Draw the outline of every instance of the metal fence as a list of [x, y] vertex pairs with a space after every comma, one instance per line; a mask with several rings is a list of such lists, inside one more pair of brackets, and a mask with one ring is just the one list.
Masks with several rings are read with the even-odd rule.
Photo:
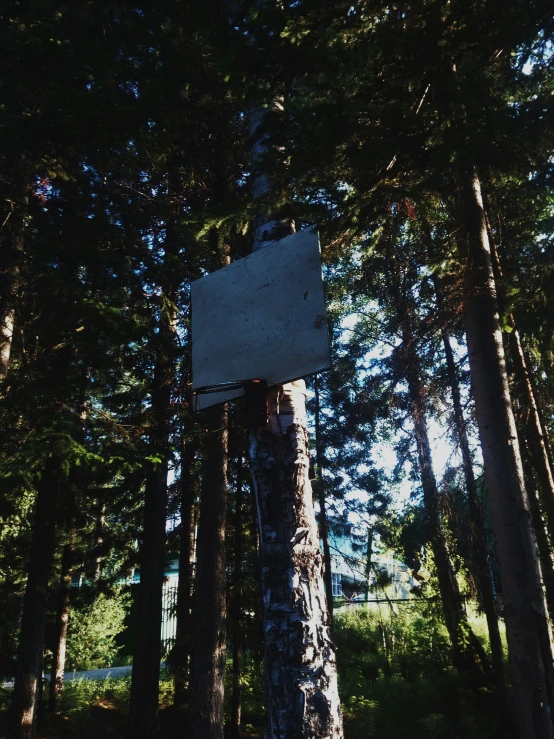
[[169, 652], [175, 643], [176, 631], [177, 592], [177, 585], [169, 582], [163, 584], [162, 601], [162, 616], [161, 633], [162, 653], [165, 657]]

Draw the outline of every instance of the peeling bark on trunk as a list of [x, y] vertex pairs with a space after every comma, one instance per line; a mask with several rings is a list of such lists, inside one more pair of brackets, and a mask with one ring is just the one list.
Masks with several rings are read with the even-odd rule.
[[[336, 678], [335, 648], [331, 639], [329, 618], [323, 582], [323, 560], [320, 549], [308, 473], [307, 440], [304, 381], [297, 381], [271, 391], [269, 398], [271, 416], [267, 427], [254, 431], [251, 435], [250, 457], [256, 493], [260, 533], [260, 550], [263, 602], [262, 607], [265, 644], [265, 669], [269, 726], [268, 736], [272, 739], [343, 737]], [[277, 393], [281, 396], [277, 410]]]
[[[251, 429], [249, 454], [259, 520], [262, 616], [265, 644], [265, 674], [268, 721], [267, 739], [341, 739], [343, 735], [336, 667], [335, 648], [331, 638], [330, 620], [323, 580], [323, 564], [309, 478], [304, 380], [270, 389], [268, 396], [269, 418], [267, 426]], [[252, 187], [254, 200], [259, 201], [271, 195], [275, 188], [275, 182], [266, 171], [266, 157], [272, 147], [271, 119], [284, 113], [282, 101], [277, 98], [251, 106], [250, 115]], [[294, 232], [294, 223], [284, 212], [258, 216], [255, 226], [254, 251]]]
[[37, 495], [33, 527], [33, 531], [21, 624], [19, 653], [8, 727], [8, 739], [36, 739], [36, 715], [44, 647], [44, 632], [47, 607], [48, 583], [53, 560], [55, 541], [57, 496], [59, 480], [59, 462], [51, 456], [46, 462], [42, 477], [37, 486]]
[[192, 602], [195, 511], [195, 490], [192, 475], [192, 469], [196, 450], [192, 443], [187, 443], [182, 454], [180, 487], [181, 485], [181, 518], [179, 564], [179, 577], [177, 595], [176, 618], [176, 639], [171, 659], [174, 675], [174, 706], [180, 708], [185, 704], [188, 681], [188, 670], [191, 645], [190, 641], [191, 619], [190, 613]]
[[223, 739], [224, 704], [224, 679], [226, 656], [226, 587], [225, 542], [228, 432], [226, 408], [214, 407], [204, 411], [207, 432], [203, 456], [202, 479], [197, 547], [197, 568], [192, 620], [188, 731], [188, 736], [198, 739]]
[[494, 277], [478, 176], [475, 172], [460, 172], [460, 193], [457, 199], [457, 238], [460, 257], [465, 267], [464, 310], [471, 378], [490, 503], [498, 550], [506, 615], [506, 624], [514, 686], [515, 707], [521, 739], [551, 739], [554, 735], [552, 719], [554, 681], [551, 636], [539, 568], [537, 548], [526, 498], [522, 465], [508, 385]]
[[491, 649], [492, 663], [500, 706], [506, 710], [508, 704], [503, 651], [499, 628], [487, 544], [483, 509], [479, 499], [461, 400], [458, 378], [453, 352], [447, 332], [443, 328], [442, 337], [446, 360], [448, 378], [452, 394], [456, 432], [461, 454], [469, 506], [472, 542], [475, 558], [475, 574], [477, 585], [487, 622]]

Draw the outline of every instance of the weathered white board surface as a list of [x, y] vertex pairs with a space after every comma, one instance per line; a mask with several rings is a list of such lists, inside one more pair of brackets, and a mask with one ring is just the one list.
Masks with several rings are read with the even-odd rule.
[[242, 387], [233, 390], [212, 392], [208, 393], [200, 393], [194, 396], [194, 410], [199, 411], [203, 409], [219, 403], [222, 403], [244, 396], [244, 390]]
[[191, 283], [192, 313], [192, 353], [193, 389], [199, 391], [196, 408], [200, 409], [244, 395], [242, 388], [223, 388], [217, 392], [201, 393], [205, 388], [257, 379], [278, 385], [329, 368], [330, 354], [323, 288], [319, 242], [317, 232], [305, 229]]

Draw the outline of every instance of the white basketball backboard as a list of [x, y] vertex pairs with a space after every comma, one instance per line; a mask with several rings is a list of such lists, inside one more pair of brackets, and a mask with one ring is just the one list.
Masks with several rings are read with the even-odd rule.
[[260, 250], [192, 283], [191, 291], [192, 309], [192, 353], [193, 389], [198, 392], [196, 409], [204, 408], [243, 395], [242, 383], [256, 378], [280, 385], [330, 367], [330, 354], [323, 288], [318, 234], [311, 230], [304, 230]]

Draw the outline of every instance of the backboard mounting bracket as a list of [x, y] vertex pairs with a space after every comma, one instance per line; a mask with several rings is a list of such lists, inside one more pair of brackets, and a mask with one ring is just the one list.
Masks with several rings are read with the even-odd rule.
[[261, 427], [266, 425], [268, 418], [268, 383], [264, 380], [251, 380], [244, 384], [244, 391], [245, 395], [244, 404], [246, 427], [250, 428]]

